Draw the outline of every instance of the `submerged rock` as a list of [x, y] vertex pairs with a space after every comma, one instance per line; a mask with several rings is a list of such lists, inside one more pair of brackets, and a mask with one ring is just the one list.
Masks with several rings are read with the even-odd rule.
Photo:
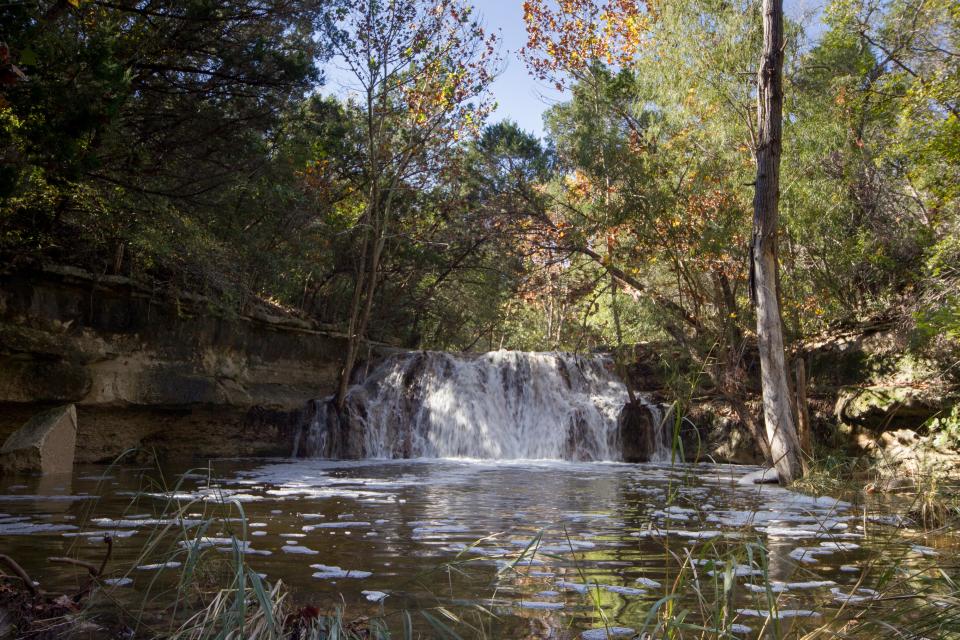
[[74, 405], [70, 404], [37, 414], [22, 427], [9, 436], [0, 450], [0, 474], [15, 473], [35, 473], [50, 474], [71, 473], [73, 468], [77, 428], [76, 411]]

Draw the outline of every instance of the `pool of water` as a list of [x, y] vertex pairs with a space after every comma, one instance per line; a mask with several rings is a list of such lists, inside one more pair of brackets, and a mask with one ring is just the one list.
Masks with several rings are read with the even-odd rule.
[[616, 637], [615, 628], [649, 631], [660, 638], [667, 624], [686, 637], [761, 637], [775, 629], [782, 637], [824, 627], [855, 634], [869, 622], [895, 620], [917, 630], [931, 611], [947, 616], [957, 601], [946, 594], [944, 576], [957, 576], [956, 539], [949, 531], [927, 536], [878, 504], [809, 497], [775, 487], [739, 483], [754, 468], [734, 466], [441, 460], [397, 461], [239, 460], [210, 462], [210, 468], [79, 467], [71, 478], [0, 480], [0, 550], [17, 559], [46, 590], [71, 590], [81, 581], [80, 572], [47, 563], [50, 556], [68, 556], [98, 563], [104, 554], [103, 534], [114, 536], [114, 551], [108, 567], [112, 596], [130, 607], [169, 611], [169, 589], [178, 580], [188, 545], [202, 546], [211, 558], [231, 559], [231, 535], [240, 538], [246, 562], [269, 581], [283, 580], [298, 605], [312, 604], [327, 612], [342, 606], [345, 617], [380, 616], [398, 630], [408, 616], [425, 637], [435, 637], [437, 619], [465, 637], [540, 638]]

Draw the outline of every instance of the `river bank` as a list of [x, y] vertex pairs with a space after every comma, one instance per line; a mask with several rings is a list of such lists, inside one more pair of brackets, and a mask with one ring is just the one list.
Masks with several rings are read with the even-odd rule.
[[[0, 284], [0, 439], [4, 439], [38, 411], [58, 404], [75, 403], [78, 416], [77, 462], [110, 462], [128, 449], [143, 448], [172, 459], [289, 454], [317, 409], [310, 402], [333, 392], [346, 339], [332, 330], [263, 303], [245, 315], [233, 314], [199, 295], [167, 292], [118, 276], [98, 276], [72, 267], [50, 266], [42, 269], [5, 273]], [[801, 355], [809, 371], [808, 397], [816, 446], [871, 457], [917, 473], [931, 463], [955, 465], [954, 449], [943, 433], [949, 432], [957, 391], [930, 383], [930, 368], [905, 356], [891, 328], [880, 326], [810, 341]], [[728, 401], [708, 388], [697, 388], [685, 406], [685, 419], [679, 426], [686, 459], [753, 464], [760, 462], [759, 450]], [[629, 353], [625, 380], [632, 391], [671, 404], [675, 398], [665, 362], [681, 360], [664, 345], [637, 345]], [[757, 412], [758, 384], [754, 375], [748, 379], [746, 406]]]

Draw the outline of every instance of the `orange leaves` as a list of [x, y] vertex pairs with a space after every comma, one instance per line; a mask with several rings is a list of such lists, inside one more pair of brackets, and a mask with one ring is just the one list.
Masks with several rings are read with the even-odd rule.
[[[486, 90], [493, 79], [493, 70], [498, 63], [497, 47], [499, 40], [498, 34], [486, 32], [473, 17], [473, 8], [469, 3], [458, 0], [444, 0], [435, 6], [433, 20], [423, 19], [414, 22], [421, 25], [412, 39], [417, 46], [412, 47], [397, 59], [405, 80], [398, 86], [405, 109], [405, 118], [411, 127], [432, 130], [447, 140], [458, 140], [467, 135], [475, 134], [492, 108], [492, 103]], [[406, 0], [411, 7], [421, 9], [428, 4], [417, 0]]]
[[577, 74], [592, 63], [599, 62], [612, 66], [627, 66], [634, 60], [644, 43], [653, 14], [648, 4], [635, 0], [525, 0], [523, 5], [527, 34], [527, 43], [521, 52], [533, 72], [542, 80], [554, 79], [559, 88], [563, 86], [559, 74]]
[[579, 170], [577, 170], [572, 173], [565, 176], [564, 181], [566, 188], [574, 200], [581, 201], [586, 199], [590, 194], [592, 187], [591, 181], [587, 175]]

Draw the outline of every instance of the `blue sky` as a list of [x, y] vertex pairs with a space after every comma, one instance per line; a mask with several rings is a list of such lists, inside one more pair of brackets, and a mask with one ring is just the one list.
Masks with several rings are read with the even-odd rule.
[[498, 104], [498, 108], [491, 117], [492, 121], [510, 119], [516, 122], [524, 129], [543, 136], [542, 116], [544, 111], [559, 100], [564, 100], [564, 95], [549, 84], [538, 80], [531, 76], [517, 51], [526, 44], [526, 33], [523, 19], [522, 0], [481, 0], [476, 3], [478, 11], [483, 15], [485, 25], [491, 29], [499, 29], [502, 40], [501, 53], [503, 60], [503, 70], [492, 86], [492, 92]]
[[[474, 0], [475, 8], [482, 14], [484, 24], [488, 29], [500, 31], [501, 39], [502, 71], [492, 86], [492, 92], [498, 106], [491, 118], [491, 123], [505, 118], [517, 122], [522, 128], [539, 136], [543, 135], [543, 112], [553, 104], [564, 99], [564, 94], [557, 91], [554, 87], [531, 76], [518, 52], [527, 42], [522, 8], [523, 0]], [[818, 13], [824, 0], [784, 0], [786, 14], [795, 19], [805, 14]], [[327, 91], [341, 95], [345, 90], [338, 77], [342, 75], [333, 65], [327, 69], [328, 81]], [[810, 30], [810, 35], [816, 36], [819, 30], [815, 23]]]

